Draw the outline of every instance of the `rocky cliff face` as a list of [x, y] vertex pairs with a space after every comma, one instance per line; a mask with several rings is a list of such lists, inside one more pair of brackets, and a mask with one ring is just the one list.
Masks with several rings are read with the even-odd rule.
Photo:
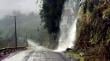
[[[84, 4], [83, 2], [81, 6], [80, 17], [77, 24], [77, 37], [75, 49], [80, 52], [84, 52], [86, 54], [84, 55], [88, 55], [102, 57], [102, 59], [102, 61], [108, 61], [110, 56], [109, 57], [110, 53], [109, 54], [110, 48], [109, 49], [110, 44], [110, 0], [85, 0]], [[106, 59], [107, 60], [103, 60], [105, 57]]]

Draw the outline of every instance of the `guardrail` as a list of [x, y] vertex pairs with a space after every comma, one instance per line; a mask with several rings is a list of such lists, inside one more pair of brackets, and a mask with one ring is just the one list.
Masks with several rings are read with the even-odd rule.
[[0, 61], [6, 57], [10, 55], [9, 54], [13, 53], [17, 51], [26, 50], [28, 48], [24, 47], [19, 47], [15, 48], [4, 48], [0, 49]]

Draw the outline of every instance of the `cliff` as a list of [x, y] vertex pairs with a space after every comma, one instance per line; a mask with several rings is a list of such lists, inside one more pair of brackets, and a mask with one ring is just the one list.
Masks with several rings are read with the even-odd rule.
[[[79, 52], [83, 52], [85, 57], [89, 60], [88, 61], [109, 61], [110, 59], [110, 51], [109, 53], [110, 49], [109, 47], [110, 45], [110, 1], [108, 0], [86, 0], [84, 1], [86, 2], [82, 3], [80, 13], [80, 18], [78, 19], [77, 28], [77, 38], [75, 48], [75, 50]], [[91, 59], [90, 59], [92, 57], [97, 58], [93, 60]], [[89, 59], [87, 58], [89, 57]]]

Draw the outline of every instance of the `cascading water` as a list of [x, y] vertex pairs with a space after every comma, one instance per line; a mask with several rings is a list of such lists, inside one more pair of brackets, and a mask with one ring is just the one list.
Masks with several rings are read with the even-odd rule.
[[[29, 46], [27, 50], [23, 51], [20, 52], [14, 55], [10, 55], [10, 56], [3, 60], [1, 61], [72, 61], [70, 60], [60, 53], [54, 53], [56, 52], [60, 52], [64, 51], [68, 48], [70, 48], [74, 46], [74, 42], [76, 37], [76, 27], [77, 19], [77, 15], [79, 4], [80, 1], [78, 0], [67, 0], [65, 4], [64, 10], [62, 16], [62, 21], [60, 26], [61, 32], [61, 34], [59, 38], [59, 44], [57, 49], [55, 50], [51, 50], [47, 48], [40, 46], [37, 44], [33, 42], [31, 41], [33, 40], [28, 40], [28, 42]], [[48, 52], [43, 52], [43, 51], [47, 51]], [[40, 53], [40, 57], [39, 55]]]
[[80, 1], [76, 0], [68, 0], [65, 4], [62, 17], [62, 21], [60, 27], [61, 31], [61, 35], [59, 39], [59, 43], [58, 48], [54, 51], [60, 52], [64, 51], [68, 48], [70, 48], [74, 46], [74, 44], [76, 36], [76, 27], [77, 19], [77, 15], [79, 4]]

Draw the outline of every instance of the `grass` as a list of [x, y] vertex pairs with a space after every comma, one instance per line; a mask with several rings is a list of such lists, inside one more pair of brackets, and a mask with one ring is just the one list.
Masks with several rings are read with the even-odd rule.
[[[84, 61], [84, 58], [83, 53], [73, 52], [74, 51], [69, 51], [64, 54], [71, 56], [69, 57], [77, 59], [80, 61]], [[82, 55], [82, 56], [81, 57], [81, 55]]]

